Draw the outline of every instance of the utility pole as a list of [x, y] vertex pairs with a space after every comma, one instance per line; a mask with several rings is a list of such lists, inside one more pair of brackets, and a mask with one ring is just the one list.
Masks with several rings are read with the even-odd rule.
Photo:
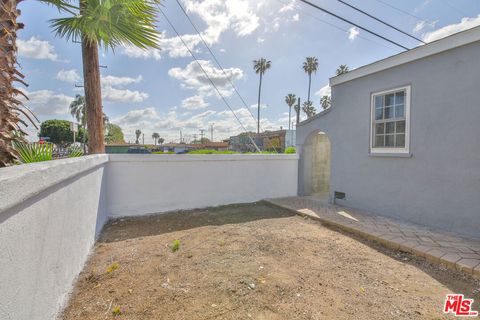
[[193, 134], [194, 139], [193, 142], [194, 144], [197, 143], [197, 134]]
[[180, 143], [184, 142], [183, 141], [182, 132], [180, 129]]
[[204, 134], [205, 130], [204, 129], [200, 129], [200, 135], [201, 139], [200, 137], [200, 143], [202, 143], [204, 138]]
[[212, 122], [210, 130], [211, 132], [211, 139], [210, 139], [213, 143], [214, 139], [214, 132], [213, 134], [214, 130], [214, 125]]
[[144, 141], [144, 132], [142, 135], [142, 144], [144, 145], [145, 144]]

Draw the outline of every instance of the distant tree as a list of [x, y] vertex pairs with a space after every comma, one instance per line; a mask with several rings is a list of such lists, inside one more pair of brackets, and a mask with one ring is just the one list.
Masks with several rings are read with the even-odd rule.
[[142, 131], [141, 133], [141, 130], [137, 129], [135, 132], [136, 138], [136, 142], [134, 143], [139, 144], [139, 139], [141, 135]]
[[[70, 122], [66, 120], [46, 120], [41, 124], [39, 136], [44, 137], [48, 137], [50, 142], [58, 145], [61, 147], [66, 147], [72, 143], [73, 143], [73, 133], [70, 129]], [[77, 141], [82, 141], [85, 134], [85, 129], [79, 127], [79, 131], [76, 137]]]
[[[80, 125], [85, 128], [86, 126], [86, 118], [87, 120], [86, 114], [87, 108], [84, 96], [77, 94], [74, 99], [71, 103], [69, 107], [71, 115], [75, 118]], [[109, 118], [105, 113], [101, 113], [103, 114], [103, 124], [105, 127], [108, 122], [109, 124]]]
[[337, 76], [343, 74], [347, 73], [349, 72], [349, 68], [348, 65], [344, 64], [340, 65], [336, 70], [336, 74]]
[[109, 122], [106, 126], [106, 132], [105, 139], [108, 144], [120, 144], [125, 143], [124, 139], [124, 135], [122, 129], [117, 125], [110, 123]]
[[303, 110], [307, 116], [308, 119], [316, 114], [316, 109], [314, 107], [312, 102], [310, 101], [305, 101], [303, 105]]
[[160, 137], [159, 133], [154, 133], [153, 132], [152, 137], [154, 140], [154, 145], [158, 144], [157, 143], [158, 138]]
[[296, 102], [297, 100], [295, 94], [291, 94], [291, 93], [285, 97], [285, 101], [286, 103], [289, 107], [289, 128], [290, 130], [291, 122], [291, 111], [292, 107]]
[[311, 83], [312, 73], [316, 73], [319, 63], [318, 64], [318, 59], [315, 57], [307, 57], [305, 62], [303, 64], [303, 70], [306, 72], [309, 77], [308, 96], [307, 102], [311, 102], [310, 101]]
[[301, 111], [299, 99], [298, 98], [296, 105], [295, 103], [294, 109], [296, 113], [296, 124], [299, 124], [300, 120], [300, 115]]
[[259, 80], [260, 79], [259, 83], [258, 98], [258, 104], [257, 109], [258, 107], [257, 113], [258, 111], [257, 118], [257, 133], [260, 133], [260, 108], [261, 94], [262, 80], [263, 76], [267, 70], [271, 68], [271, 61], [269, 61], [264, 58], [260, 58], [259, 60], [253, 60], [255, 73], [260, 75], [259, 76]]
[[165, 139], [160, 137], [159, 139], [158, 137], [158, 142], [160, 145], [164, 143]]
[[327, 109], [330, 105], [331, 104], [331, 100], [330, 96], [326, 95], [324, 95], [320, 100], [320, 105], [321, 105], [323, 109]]
[[204, 137], [200, 139], [200, 143], [203, 144], [211, 142], [209, 141], [211, 140], [205, 137]]
[[88, 109], [87, 118], [87, 125], [90, 134], [89, 145], [89, 152], [93, 154], [104, 153], [104, 128], [102, 120], [102, 101], [99, 65], [98, 47], [102, 46], [105, 50], [123, 46], [133, 46], [141, 49], [158, 48], [159, 33], [155, 27], [157, 16], [159, 9], [157, 0], [81, 0], [77, 1], [65, 0], [49, 0], [45, 2], [55, 5], [63, 13], [68, 13], [68, 15], [62, 14], [61, 18], [50, 20], [51, 25], [57, 36], [70, 40], [76, 40], [81, 42], [83, 66], [83, 71], [86, 100]]

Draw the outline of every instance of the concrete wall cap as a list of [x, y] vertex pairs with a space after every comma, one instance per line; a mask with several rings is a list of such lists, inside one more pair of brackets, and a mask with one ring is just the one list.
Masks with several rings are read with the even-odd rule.
[[278, 160], [299, 160], [299, 154], [227, 154], [197, 155], [179, 154], [181, 155], [171, 154], [159, 155], [153, 154], [149, 155], [141, 154], [110, 154], [110, 162], [169, 162], [210, 161], [239, 161]]
[[5, 211], [40, 193], [45, 190], [83, 172], [104, 164], [108, 162], [109, 156], [102, 153], [102, 155], [91, 155], [82, 157], [41, 162], [10, 167], [0, 169], [0, 193], [1, 197], [0, 206], [0, 214]]

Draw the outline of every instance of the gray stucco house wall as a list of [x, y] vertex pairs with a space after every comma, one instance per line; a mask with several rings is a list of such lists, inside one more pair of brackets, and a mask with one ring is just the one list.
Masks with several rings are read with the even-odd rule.
[[[480, 238], [480, 26], [355, 70], [349, 73], [330, 79], [332, 90], [332, 107], [298, 125], [297, 132], [297, 147], [300, 153], [299, 174], [299, 195], [306, 193], [304, 185], [312, 173], [302, 154], [310, 136], [320, 131], [327, 133], [331, 143], [330, 200], [334, 191], [346, 192], [346, 200], [337, 200], [338, 204], [366, 210], [378, 214]], [[408, 154], [388, 155], [372, 155], [370, 148], [371, 130], [372, 126], [371, 109], [372, 93], [409, 85], [411, 91], [410, 108], [410, 145]]]

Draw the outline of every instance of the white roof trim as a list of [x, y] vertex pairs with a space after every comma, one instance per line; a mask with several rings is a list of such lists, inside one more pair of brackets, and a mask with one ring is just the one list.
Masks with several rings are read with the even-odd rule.
[[452, 35], [415, 48], [361, 67], [344, 74], [330, 78], [330, 86], [333, 86], [378, 72], [420, 59], [449, 50], [478, 41], [480, 41], [480, 26], [478, 26]]

